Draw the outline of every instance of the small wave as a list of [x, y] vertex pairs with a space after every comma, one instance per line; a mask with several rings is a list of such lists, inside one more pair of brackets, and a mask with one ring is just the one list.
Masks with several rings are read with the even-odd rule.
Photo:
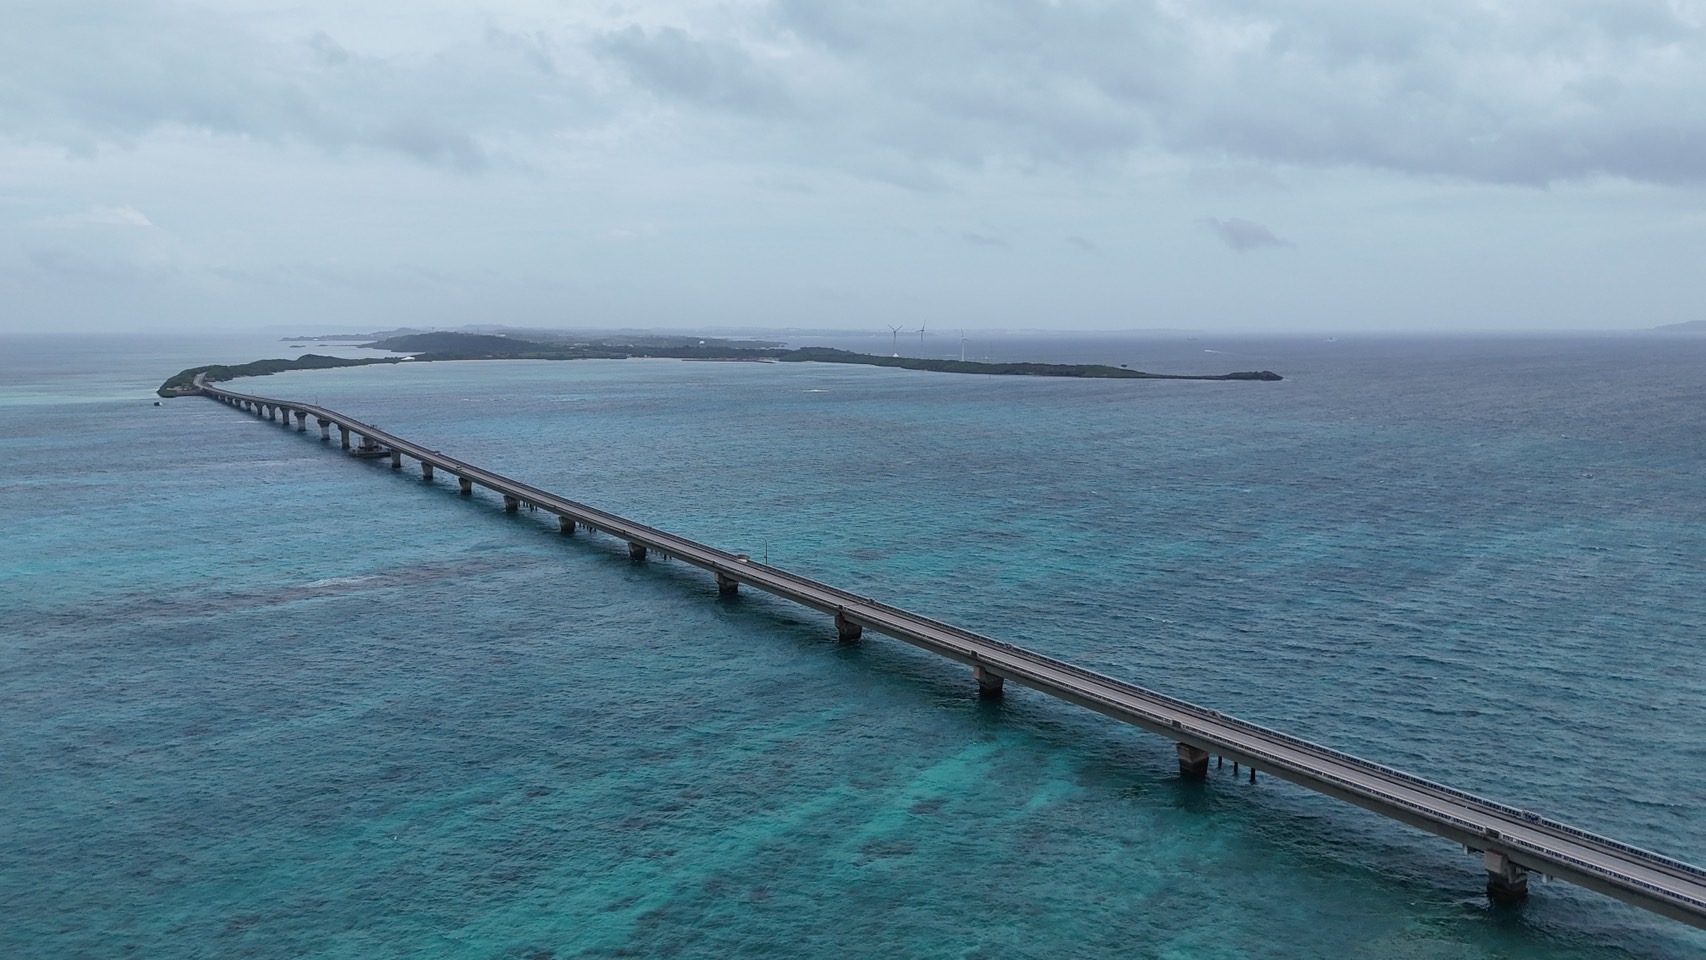
[[810, 393], [824, 393], [828, 392], [827, 390], [818, 388], [813, 388], [805, 391], [805, 392]]
[[351, 586], [379, 579], [377, 575], [363, 575], [365, 576], [341, 577], [335, 577], [316, 580], [303, 585], [303, 589], [313, 589], [338, 586]]

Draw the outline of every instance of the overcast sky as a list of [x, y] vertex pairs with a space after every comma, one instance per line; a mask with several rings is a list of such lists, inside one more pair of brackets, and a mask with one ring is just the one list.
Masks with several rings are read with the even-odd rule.
[[1625, 330], [1706, 317], [1706, 0], [1217, 0], [780, 0], [601, 2], [402, 0], [0, 0], [0, 331], [287, 327], [299, 331], [493, 323], [560, 327], [761, 328], [1186, 329], [1208, 331]]

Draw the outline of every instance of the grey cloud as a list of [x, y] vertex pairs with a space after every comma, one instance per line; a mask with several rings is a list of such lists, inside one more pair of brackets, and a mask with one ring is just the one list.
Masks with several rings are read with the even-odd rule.
[[743, 111], [772, 111], [786, 106], [787, 97], [780, 79], [761, 67], [746, 51], [734, 44], [701, 41], [676, 28], [667, 26], [649, 32], [635, 26], [606, 35], [598, 45], [640, 84], [663, 95], [699, 104]]
[[237, 17], [206, 8], [108, 0], [15, 4], [0, 37], [0, 134], [15, 141], [55, 143], [84, 155], [131, 144], [153, 133], [178, 127], [274, 143], [303, 143], [334, 152], [373, 149], [468, 173], [491, 164], [489, 141], [597, 125], [611, 110], [589, 94], [589, 81], [564, 77], [543, 38], [490, 30], [482, 37], [420, 56], [365, 56], [321, 30], [293, 42], [268, 39]]
[[333, 66], [343, 66], [349, 63], [352, 58], [351, 54], [334, 39], [323, 31], [316, 31], [307, 40], [308, 47], [319, 55], [324, 62]]
[[1206, 216], [1200, 222], [1206, 226], [1231, 248], [1239, 253], [1265, 248], [1295, 246], [1291, 242], [1281, 238], [1264, 225], [1240, 218], [1220, 219]]
[[446, 129], [425, 118], [398, 118], [384, 129], [372, 132], [372, 143], [411, 156], [428, 163], [450, 167], [469, 173], [485, 170], [489, 162], [485, 151], [468, 135], [459, 131]]
[[1004, 248], [1010, 244], [1004, 239], [991, 233], [976, 231], [966, 231], [961, 234], [961, 239], [970, 244], [981, 247]]
[[841, 89], [818, 91], [838, 104], [830, 115], [880, 141], [960, 163], [1016, 156], [1052, 163], [1083, 163], [1148, 149], [1258, 163], [1364, 167], [1495, 182], [1540, 184], [1603, 174], [1660, 182], [1706, 181], [1706, 71], [1706, 30], [1677, 3], [1592, 0], [1511, 8], [1459, 1], [1367, 10], [1328, 0], [1285, 5], [1230, 1], [1210, 6], [1005, 0], [995, 4], [950, 0], [923, 6], [899, 0], [843, 5], [776, 0], [776, 22], [800, 43], [834, 62]]
[[0, 35], [0, 137], [93, 153], [175, 127], [340, 152], [373, 150], [471, 173], [498, 164], [497, 150], [623, 136], [639, 96], [675, 107], [651, 119], [698, 157], [708, 148], [808, 169], [830, 168], [919, 190], [938, 190], [964, 169], [1121, 171], [1132, 158], [1161, 155], [1228, 170], [1359, 167], [1419, 176], [1536, 185], [1605, 175], [1659, 183], [1696, 184], [1706, 180], [1706, 22], [1697, 4], [1662, 0], [1576, 0], [1512, 5], [1453, 0], [1370, 9], [1347, 0], [1104, 3], [1093, 0], [867, 0], [858, 4], [762, 0], [704, 17], [653, 13], [644, 27], [601, 13], [596, 27], [498, 29], [409, 55], [364, 53], [360, 41], [309, 28], [288, 43], [217, 7], [146, 0], [14, 0]]

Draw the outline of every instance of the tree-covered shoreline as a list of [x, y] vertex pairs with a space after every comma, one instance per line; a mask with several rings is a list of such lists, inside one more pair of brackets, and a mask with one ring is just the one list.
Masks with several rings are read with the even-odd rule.
[[404, 335], [370, 343], [366, 347], [413, 354], [408, 357], [340, 358], [308, 353], [291, 359], [269, 359], [234, 365], [216, 364], [188, 368], [165, 381], [157, 392], [163, 397], [194, 393], [197, 375], [212, 383], [295, 370], [325, 369], [404, 362], [522, 359], [550, 360], [654, 358], [842, 363], [959, 374], [1107, 379], [1246, 380], [1278, 381], [1284, 378], [1270, 371], [1251, 371], [1212, 375], [1159, 374], [1100, 364], [1063, 364], [1020, 362], [990, 362], [874, 355], [823, 347], [793, 349], [736, 346], [726, 342], [694, 342], [687, 337], [674, 344], [592, 342], [572, 343], [540, 342], [500, 336], [452, 333]]

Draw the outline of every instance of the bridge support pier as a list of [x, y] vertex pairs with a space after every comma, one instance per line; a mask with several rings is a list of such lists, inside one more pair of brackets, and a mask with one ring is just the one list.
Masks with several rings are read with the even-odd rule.
[[731, 577], [719, 571], [714, 574], [719, 596], [731, 596], [738, 594], [739, 582]]
[[974, 677], [978, 684], [980, 697], [998, 697], [1002, 695], [1004, 683], [1003, 677], [990, 671], [981, 664], [974, 667]]
[[273, 421], [277, 421], [278, 408], [271, 405], [264, 405], [263, 409], [268, 420]]
[[851, 622], [845, 616], [843, 612], [838, 611], [834, 620], [839, 641], [848, 642], [858, 641], [862, 636], [862, 626]]
[[433, 480], [434, 474], [434, 469], [431, 463], [424, 460], [420, 462], [420, 466], [423, 479], [427, 481]]
[[642, 544], [633, 542], [629, 542], [628, 547], [628, 553], [631, 560], [636, 561], [640, 561], [645, 559], [648, 552], [647, 547]]
[[473, 491], [473, 485], [470, 478], [458, 476], [459, 494], [463, 496], [470, 496]]
[[390, 454], [392, 469], [401, 469], [402, 465], [402, 455], [400, 451], [393, 449]]
[[1483, 854], [1484, 866], [1488, 874], [1487, 890], [1490, 901], [1499, 905], [1513, 905], [1522, 903], [1528, 895], [1528, 870], [1514, 863], [1502, 851], [1486, 850]]
[[320, 429], [322, 441], [329, 441], [329, 429], [332, 421], [317, 418], [317, 423]]
[[297, 422], [297, 432], [306, 432], [307, 412], [298, 410], [294, 412]]
[[505, 512], [516, 512], [519, 508], [519, 499], [514, 496], [507, 494], [503, 494], [503, 503]]
[[348, 427], [341, 425], [339, 427], [341, 439], [341, 447], [346, 450], [350, 448], [350, 431]]
[[1176, 749], [1178, 760], [1180, 776], [1191, 779], [1203, 779], [1207, 775], [1209, 755], [1207, 751], [1182, 742], [1176, 744]]
[[564, 534], [571, 535], [575, 533], [576, 523], [572, 517], [559, 515], [559, 531]]

